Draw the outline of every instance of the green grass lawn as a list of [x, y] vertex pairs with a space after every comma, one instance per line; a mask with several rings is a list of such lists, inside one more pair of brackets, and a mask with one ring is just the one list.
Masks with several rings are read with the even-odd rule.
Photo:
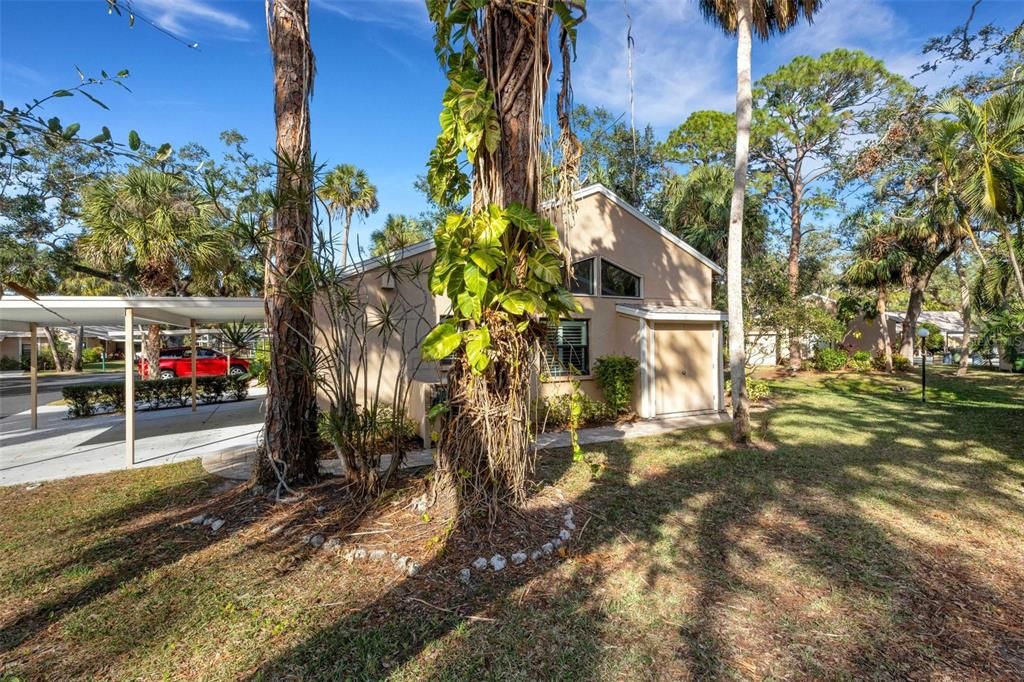
[[82, 367], [84, 372], [96, 373], [99, 372], [124, 372], [125, 366], [125, 361], [120, 360], [118, 361], [107, 361], [105, 364], [101, 362], [93, 363], [83, 363]]
[[[426, 484], [417, 477], [358, 517], [331, 481], [314, 488], [298, 503], [272, 506], [243, 488], [228, 489], [193, 462], [0, 491], [0, 678], [21, 679], [707, 679], [1024, 679], [1024, 377], [978, 371], [961, 380], [931, 367], [929, 404], [921, 405], [916, 376], [810, 375], [775, 382], [775, 408], [755, 414], [756, 448], [733, 449], [724, 426], [590, 448], [589, 457], [606, 465], [598, 479], [563, 451], [544, 454], [536, 475], [542, 481], [526, 509], [492, 536], [450, 531], [442, 509], [421, 517], [406, 505]], [[456, 572], [476, 557], [528, 548], [556, 532], [564, 505], [573, 504], [578, 529], [565, 554], [458, 583]], [[340, 538], [349, 546], [386, 548], [418, 558], [424, 569], [412, 579], [304, 546], [301, 538], [312, 531]], [[188, 518], [211, 511], [229, 520], [219, 534], [191, 526]]]

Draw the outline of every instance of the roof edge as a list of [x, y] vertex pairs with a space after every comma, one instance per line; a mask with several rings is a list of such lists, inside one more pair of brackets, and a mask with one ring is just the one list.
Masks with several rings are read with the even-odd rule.
[[728, 321], [728, 315], [724, 312], [711, 309], [686, 312], [675, 310], [659, 310], [641, 306], [632, 306], [625, 304], [617, 304], [615, 312], [637, 319], [653, 321]]

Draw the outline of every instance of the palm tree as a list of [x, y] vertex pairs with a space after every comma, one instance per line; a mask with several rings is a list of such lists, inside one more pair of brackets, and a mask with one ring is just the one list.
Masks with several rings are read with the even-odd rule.
[[365, 218], [378, 210], [377, 189], [369, 180], [365, 171], [350, 164], [342, 164], [337, 166], [326, 175], [318, 193], [320, 199], [324, 201], [331, 213], [344, 219], [344, 230], [341, 247], [341, 268], [347, 264], [349, 236], [353, 216], [358, 215]]
[[419, 221], [404, 215], [396, 214], [389, 214], [386, 218], [382, 229], [374, 231], [371, 235], [372, 245], [371, 256], [380, 256], [419, 242], [429, 238], [431, 233], [428, 227]]
[[[673, 195], [669, 198], [667, 227], [676, 234], [717, 263], [724, 265], [727, 255], [729, 220], [734, 171], [720, 163], [694, 166], [673, 191]], [[743, 224], [745, 232], [743, 236], [743, 256], [747, 259], [754, 257], [763, 251], [767, 219], [763, 209], [763, 202], [759, 196], [747, 196], [744, 202]]]
[[1013, 236], [1007, 224], [1024, 220], [1024, 92], [1004, 92], [993, 95], [980, 105], [961, 95], [946, 101], [937, 109], [942, 113], [952, 115], [954, 123], [961, 134], [967, 155], [965, 171], [961, 187], [961, 196], [970, 210], [999, 232], [1005, 242], [1007, 257], [1012, 269], [1019, 295], [1024, 299], [1024, 276], [1017, 256]]
[[902, 246], [902, 235], [891, 227], [891, 221], [883, 221], [880, 216], [873, 216], [872, 224], [865, 230], [854, 248], [854, 260], [845, 273], [844, 278], [848, 283], [877, 290], [876, 316], [879, 326], [886, 372], [893, 372], [892, 346], [887, 323], [887, 305], [889, 288], [902, 282], [907, 255]]
[[[82, 201], [82, 221], [87, 227], [78, 244], [81, 254], [96, 266], [119, 273], [130, 286], [149, 296], [184, 295], [195, 273], [213, 266], [226, 244], [223, 233], [212, 223], [212, 206], [193, 185], [180, 176], [136, 166], [123, 175], [109, 175], [84, 189]], [[161, 338], [159, 325], [150, 325], [144, 344], [150, 377], [158, 370]]]
[[751, 56], [753, 32], [763, 40], [789, 29], [803, 16], [810, 21], [823, 0], [698, 0], [700, 10], [705, 18], [717, 24], [728, 34], [737, 34], [737, 129], [734, 179], [730, 210], [727, 262], [727, 296], [728, 300], [730, 375], [732, 381], [733, 441], [743, 443], [749, 442], [751, 429], [744, 371], [746, 361], [742, 293], [742, 254], [744, 205], [749, 159], [749, 144], [752, 115]]
[[314, 79], [314, 59], [310, 41], [308, 0], [267, 0], [268, 35], [273, 63], [277, 161], [272, 220], [266, 271], [265, 303], [270, 344], [270, 360], [267, 371], [267, 396], [263, 448], [253, 475], [259, 485], [283, 486], [290, 483], [315, 481], [319, 477], [316, 396], [313, 373], [309, 369], [314, 354], [313, 341], [314, 327], [312, 294], [302, 284], [312, 252], [314, 200], [309, 111]]

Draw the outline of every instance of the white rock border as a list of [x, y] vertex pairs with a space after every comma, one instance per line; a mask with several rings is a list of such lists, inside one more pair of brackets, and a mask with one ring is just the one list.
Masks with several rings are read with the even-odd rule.
[[[563, 525], [557, 536], [528, 552], [521, 549], [517, 550], [510, 555], [512, 567], [521, 567], [530, 561], [536, 562], [547, 556], [551, 556], [559, 548], [570, 541], [572, 537], [572, 532], [576, 530], [573, 507], [568, 506], [562, 516]], [[484, 557], [478, 557], [470, 565], [459, 570], [457, 576], [459, 582], [467, 585], [471, 583], [473, 571], [486, 572], [489, 568], [494, 572], [499, 572], [505, 569], [509, 563], [501, 553], [495, 553], [490, 560]]]

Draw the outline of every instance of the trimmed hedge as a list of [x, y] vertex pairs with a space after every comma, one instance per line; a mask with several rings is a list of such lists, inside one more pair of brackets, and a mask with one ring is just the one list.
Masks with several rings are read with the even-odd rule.
[[[125, 407], [125, 387], [123, 382], [66, 385], [62, 390], [63, 397], [67, 404], [69, 417], [74, 418], [109, 412], [122, 412]], [[191, 378], [185, 378], [144, 380], [135, 382], [135, 395], [136, 409], [158, 409], [164, 407], [182, 407], [190, 403], [191, 395]], [[240, 401], [247, 397], [250, 377], [246, 375], [234, 376], [210, 376], [197, 378], [197, 401], [203, 404], [219, 402], [225, 399]]]

